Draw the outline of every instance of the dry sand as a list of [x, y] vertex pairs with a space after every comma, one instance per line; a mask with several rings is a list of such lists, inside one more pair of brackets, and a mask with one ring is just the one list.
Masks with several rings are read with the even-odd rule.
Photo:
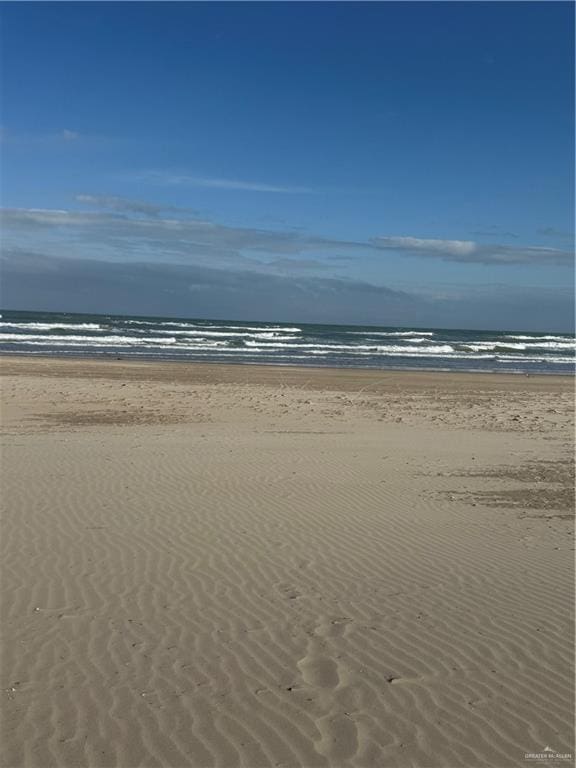
[[1, 768], [269, 767], [346, 766], [441, 768], [529, 766], [525, 755], [545, 749], [573, 753], [573, 544], [572, 380], [567, 377], [408, 373], [15, 358], [4, 356], [2, 481], [3, 735]]

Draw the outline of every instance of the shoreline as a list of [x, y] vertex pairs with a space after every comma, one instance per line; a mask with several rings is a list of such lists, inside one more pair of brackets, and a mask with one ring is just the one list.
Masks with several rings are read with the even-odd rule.
[[41, 355], [28, 356], [23, 354], [0, 352], [0, 367], [9, 372], [11, 364], [15, 373], [32, 375], [36, 367], [46, 370], [53, 366], [53, 376], [59, 369], [64, 376], [70, 370], [88, 366], [93, 373], [87, 375], [112, 375], [125, 367], [133, 373], [138, 369], [156, 374], [162, 370], [195, 373], [190, 380], [206, 378], [218, 378], [218, 373], [228, 382], [270, 383], [282, 379], [284, 383], [300, 384], [302, 379], [319, 378], [324, 386], [328, 381], [344, 386], [365, 381], [369, 383], [392, 386], [399, 384], [403, 378], [413, 385], [446, 384], [452, 379], [464, 385], [473, 385], [477, 382], [496, 388], [498, 384], [506, 388], [517, 387], [521, 380], [531, 389], [539, 389], [538, 380], [542, 385], [546, 381], [560, 388], [573, 387], [576, 380], [575, 374], [506, 372], [433, 369], [410, 369], [343, 367], [235, 362], [203, 362], [187, 360], [161, 360], [111, 356], [106, 358], [89, 356]]
[[109, 353], [97, 355], [83, 354], [54, 354], [4, 351], [0, 352], [0, 359], [7, 358], [45, 359], [79, 361], [148, 363], [162, 365], [174, 364], [259, 367], [272, 368], [286, 368], [319, 371], [323, 370], [332, 371], [364, 371], [376, 373], [401, 373], [412, 374], [427, 373], [452, 374], [456, 375], [467, 374], [473, 375], [516, 376], [530, 377], [537, 376], [568, 378], [576, 381], [576, 359], [570, 373], [559, 373], [555, 371], [549, 371], [498, 370], [494, 369], [484, 370], [473, 368], [452, 368], [428, 366], [424, 367], [412, 366], [392, 366], [382, 367], [357, 365], [353, 366], [317, 365], [310, 363], [303, 363], [296, 365], [292, 363], [272, 362], [251, 362], [231, 359], [206, 362], [199, 360], [180, 358], [162, 358], [143, 355], [139, 356], [117, 355]]

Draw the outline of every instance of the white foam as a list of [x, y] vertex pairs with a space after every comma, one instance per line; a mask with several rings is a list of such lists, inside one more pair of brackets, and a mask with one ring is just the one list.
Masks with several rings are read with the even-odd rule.
[[34, 343], [48, 345], [72, 345], [77, 346], [80, 344], [87, 346], [135, 346], [159, 344], [159, 345], [176, 344], [177, 340], [175, 337], [132, 337], [112, 335], [110, 336], [92, 336], [72, 335], [68, 336], [44, 335], [0, 334], [0, 341], [9, 341], [21, 343]]
[[268, 332], [273, 331], [289, 333], [301, 333], [303, 329], [296, 327], [285, 327], [277, 326], [279, 327], [272, 326], [266, 327], [258, 326], [260, 327], [252, 326], [239, 326], [217, 325], [210, 325], [209, 328], [226, 329], [236, 330], [253, 331]]
[[111, 342], [83, 344], [76, 341], [68, 342], [61, 342], [55, 345], [46, 340], [42, 341], [25, 339], [17, 343], [27, 346], [43, 346], [41, 347], [55, 346], [58, 348], [80, 348], [88, 350], [114, 347], [119, 350], [130, 348], [130, 355], [133, 348], [148, 349], [166, 349], [182, 351], [193, 351], [197, 349], [242, 352], [242, 349], [236, 349], [221, 347], [219, 342], [215, 342], [211, 344], [185, 345], [181, 345], [172, 343], [165, 343], [165, 339], [160, 342], [148, 341], [143, 341], [139, 343], [121, 344], [117, 342]]
[[576, 350], [576, 342], [572, 341], [566, 342], [551, 342], [533, 343], [526, 346], [527, 350], [536, 349], [565, 349]]
[[370, 352], [413, 352], [419, 355], [440, 353], [453, 351], [453, 347], [447, 344], [441, 345], [434, 345], [426, 348], [395, 345], [372, 345], [360, 344], [354, 345], [332, 344], [310, 344], [304, 343], [292, 344], [272, 342], [266, 343], [248, 340], [244, 343], [249, 347], [259, 346], [266, 349], [287, 348], [298, 350], [302, 349], [336, 351], [342, 350], [354, 353], [358, 351], [366, 350]]
[[102, 326], [98, 324], [90, 323], [75, 324], [61, 323], [52, 324], [50, 323], [35, 323], [1, 322], [0, 327], [8, 327], [16, 329], [47, 330], [59, 329], [66, 330], [70, 329], [77, 330], [101, 330]]
[[277, 332], [231, 332], [195, 330], [176, 330], [172, 329], [168, 330], [157, 329], [153, 329], [153, 333], [175, 335], [180, 335], [186, 337], [219, 337], [226, 338], [230, 337], [243, 338], [289, 340], [296, 340], [301, 337], [290, 335], [282, 335]]
[[269, 332], [273, 331], [289, 333], [302, 333], [301, 328], [295, 327], [269, 326], [245, 326], [231, 325], [177, 322], [173, 321], [146, 321], [128, 320], [124, 323], [128, 324], [152, 326], [155, 332], [158, 332], [157, 326], [173, 328], [182, 328], [201, 331], [205, 329], [211, 330], [215, 329], [220, 330], [230, 329], [230, 330]]
[[505, 338], [516, 340], [522, 340], [538, 342], [542, 340], [557, 341], [561, 341], [574, 340], [574, 337], [569, 335], [559, 336], [549, 335], [539, 336], [517, 335], [506, 335]]
[[379, 336], [390, 337], [404, 337], [417, 336], [419, 337], [426, 336], [430, 337], [435, 335], [435, 332], [415, 331], [390, 332], [368, 331], [346, 331], [345, 333], [352, 335], [361, 335], [369, 337]]
[[521, 362], [535, 362], [558, 363], [574, 365], [574, 359], [570, 357], [548, 356], [524, 356], [520, 357], [513, 355], [502, 355], [498, 354], [493, 357], [498, 360]]
[[461, 344], [462, 347], [470, 349], [474, 351], [486, 350], [507, 349], [523, 351], [528, 351], [540, 349], [559, 349], [576, 350], [576, 344], [573, 342], [553, 342], [531, 343], [530, 344], [513, 342], [501, 342], [491, 341], [489, 342], [479, 342], [467, 344]]

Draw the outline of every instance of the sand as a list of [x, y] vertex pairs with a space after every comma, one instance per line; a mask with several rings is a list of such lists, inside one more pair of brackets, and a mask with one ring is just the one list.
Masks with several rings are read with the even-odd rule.
[[320, 370], [272, 367], [6, 358], [2, 358], [3, 441], [2, 462], [2, 767], [74, 768], [359, 766], [436, 768], [528, 766], [545, 747], [562, 754], [573, 753], [573, 397], [570, 377]]

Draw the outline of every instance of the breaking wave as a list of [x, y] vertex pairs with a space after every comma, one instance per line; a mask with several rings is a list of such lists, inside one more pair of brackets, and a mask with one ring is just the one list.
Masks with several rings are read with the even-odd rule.
[[270, 323], [249, 323], [155, 318], [14, 312], [5, 311], [0, 323], [0, 351], [22, 354], [117, 355], [180, 360], [226, 361], [273, 364], [326, 365], [353, 367], [395, 367], [552, 373], [573, 371], [576, 340], [569, 334], [541, 334], [435, 329], [410, 329]]

